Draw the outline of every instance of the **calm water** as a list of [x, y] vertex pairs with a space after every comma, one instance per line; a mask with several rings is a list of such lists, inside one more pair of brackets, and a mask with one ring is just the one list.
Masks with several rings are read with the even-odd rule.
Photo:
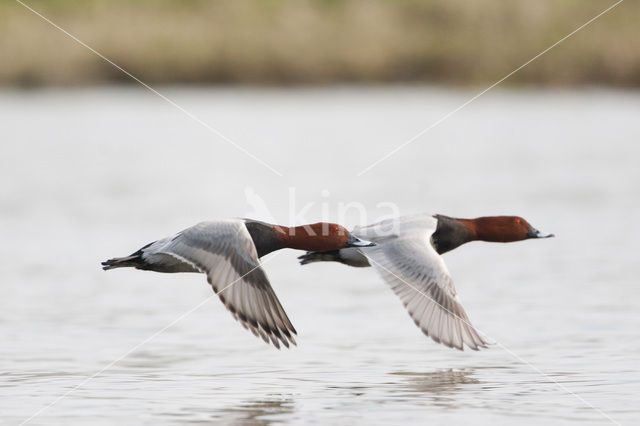
[[[640, 94], [590, 90], [582, 92], [492, 91], [359, 178], [357, 173], [474, 94], [462, 91], [395, 87], [300, 90], [163, 89], [167, 95], [280, 172], [280, 177], [157, 97], [137, 88], [69, 91], [0, 92], [0, 423], [17, 425], [76, 386], [84, 384], [31, 420], [30, 424], [181, 424], [185, 423], [268, 424], [336, 423], [347, 424], [606, 424], [610, 421], [590, 404], [623, 425], [640, 422], [640, 222]], [[399, 301], [373, 271], [328, 264], [298, 267], [293, 250], [265, 257], [265, 270], [299, 334], [297, 349], [278, 351], [260, 342], [235, 322], [214, 297], [159, 334], [154, 335], [213, 294], [202, 276], [157, 274], [132, 270], [101, 271], [98, 262], [112, 256], [125, 255], [148, 242], [203, 220], [269, 212], [279, 223], [339, 217], [341, 203], [362, 203], [369, 222], [388, 212], [387, 201], [405, 213], [423, 211], [467, 217], [492, 214], [521, 214], [543, 231], [557, 233], [556, 239], [506, 244], [472, 243], [444, 256], [473, 323], [499, 344], [487, 350], [458, 352], [433, 343], [415, 327]], [[360, 220], [355, 206], [342, 220], [350, 226]], [[89, 381], [84, 381], [126, 353], [130, 353]]]

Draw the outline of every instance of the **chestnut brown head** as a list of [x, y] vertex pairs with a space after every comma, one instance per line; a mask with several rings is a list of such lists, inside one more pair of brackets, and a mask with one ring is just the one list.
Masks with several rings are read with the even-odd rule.
[[532, 226], [523, 218], [516, 216], [493, 216], [489, 217], [481, 217], [474, 220], [475, 230], [478, 240], [498, 242], [508, 242], [519, 241], [532, 238], [546, 238], [553, 237], [553, 234], [543, 234]]
[[338, 224], [322, 222], [289, 228], [286, 238], [286, 247], [310, 251], [328, 251], [351, 247], [361, 247], [374, 246], [371, 242], [359, 239], [342, 226]]

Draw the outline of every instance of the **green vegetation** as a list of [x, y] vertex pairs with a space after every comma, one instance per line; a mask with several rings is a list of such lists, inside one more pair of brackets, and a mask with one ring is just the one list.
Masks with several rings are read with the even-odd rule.
[[[500, 78], [587, 21], [614, 2], [603, 0], [492, 0], [154, 0], [24, 0], [27, 4], [144, 81], [151, 83], [189, 83], [320, 84], [338, 82], [430, 82], [450, 84], [488, 84]], [[568, 85], [583, 84], [640, 85], [640, 1], [623, 3], [512, 77], [508, 83]], [[125, 75], [14, 1], [0, 1], [0, 85], [83, 85], [97, 83], [131, 81]]]

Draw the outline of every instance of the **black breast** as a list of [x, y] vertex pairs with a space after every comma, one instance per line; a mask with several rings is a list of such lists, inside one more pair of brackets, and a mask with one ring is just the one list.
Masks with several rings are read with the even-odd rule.
[[257, 250], [258, 256], [259, 258], [269, 253], [283, 248], [282, 242], [275, 233], [272, 225], [264, 222], [247, 219], [245, 219], [245, 225], [252, 239]]
[[438, 221], [436, 231], [432, 234], [431, 239], [433, 246], [439, 254], [442, 254], [458, 247], [472, 240], [472, 237], [468, 229], [455, 219], [444, 215], [433, 215]]

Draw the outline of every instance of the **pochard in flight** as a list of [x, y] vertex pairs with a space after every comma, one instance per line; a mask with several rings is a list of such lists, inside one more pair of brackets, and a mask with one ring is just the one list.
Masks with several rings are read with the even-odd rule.
[[400, 298], [417, 326], [435, 341], [463, 351], [464, 345], [475, 351], [488, 345], [472, 325], [457, 295], [452, 279], [441, 255], [471, 241], [510, 242], [536, 238], [548, 238], [554, 235], [541, 233], [521, 217], [511, 216], [480, 217], [475, 219], [461, 219], [440, 215], [418, 214], [384, 221], [367, 226], [354, 228], [352, 235], [373, 242], [374, 246], [354, 248], [346, 248], [328, 251], [311, 251], [299, 257], [301, 265], [321, 261], [336, 261], [353, 267], [364, 267], [373, 266]]
[[339, 225], [324, 222], [290, 228], [248, 219], [231, 219], [218, 221], [203, 222], [171, 236], [148, 244], [129, 256], [102, 261], [103, 270], [125, 267], [169, 273], [176, 272], [193, 272], [206, 274], [208, 282], [235, 319], [257, 336], [279, 348], [281, 343], [288, 347], [290, 343], [295, 344], [293, 336], [296, 332], [279, 301], [258, 259], [267, 254], [285, 248], [289, 248], [317, 252], [324, 252], [349, 248], [374, 246], [371, 242], [358, 238]]

